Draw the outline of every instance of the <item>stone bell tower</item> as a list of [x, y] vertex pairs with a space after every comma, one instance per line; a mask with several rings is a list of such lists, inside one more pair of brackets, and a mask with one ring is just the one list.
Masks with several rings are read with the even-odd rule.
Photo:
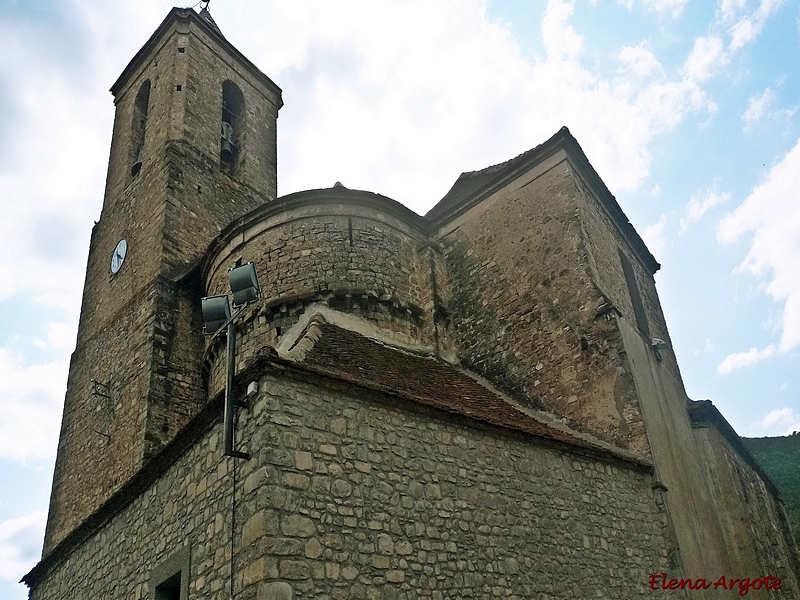
[[196, 267], [211, 240], [230, 222], [276, 197], [276, 119], [282, 103], [280, 89], [225, 39], [207, 10], [173, 9], [111, 87], [116, 109], [103, 209], [92, 233], [76, 349], [72, 355], [44, 549], [46, 555], [128, 481], [175, 436], [207, 399], [201, 369], [203, 346], [199, 309], [200, 285]]

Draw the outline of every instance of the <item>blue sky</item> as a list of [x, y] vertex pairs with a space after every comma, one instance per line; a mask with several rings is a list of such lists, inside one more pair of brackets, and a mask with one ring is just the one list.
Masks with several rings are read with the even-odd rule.
[[[285, 104], [279, 118], [279, 193], [329, 186], [336, 182], [389, 195], [422, 214], [443, 196], [460, 173], [503, 161], [544, 141], [566, 124], [661, 264], [656, 281], [689, 397], [713, 400], [742, 436], [784, 435], [800, 428], [800, 267], [800, 10], [797, 3], [781, 0], [720, 0], [716, 3], [681, 0], [554, 0], [533, 2], [490, 0], [251, 3], [214, 1], [210, 9], [225, 36], [283, 89]], [[171, 8], [171, 3], [154, 0], [114, 4], [97, 0], [5, 1], [0, 6], [0, 120], [7, 137], [0, 152], [0, 470], [0, 598], [25, 599], [27, 589], [14, 583], [38, 560], [70, 353], [74, 346], [90, 230], [100, 212], [113, 116], [109, 86]]]

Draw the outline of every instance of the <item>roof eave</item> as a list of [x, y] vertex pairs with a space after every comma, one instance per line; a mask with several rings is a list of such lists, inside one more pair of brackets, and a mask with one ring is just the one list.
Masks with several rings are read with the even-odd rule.
[[624, 213], [614, 197], [591, 164], [579, 144], [566, 127], [562, 127], [556, 134], [540, 145], [529, 151], [524, 159], [504, 169], [500, 169], [484, 186], [455, 203], [449, 203], [447, 195], [424, 216], [431, 229], [437, 229], [463, 214], [532, 168], [560, 151], [564, 151], [573, 169], [593, 192], [601, 205], [640, 259], [653, 275], [661, 267]]

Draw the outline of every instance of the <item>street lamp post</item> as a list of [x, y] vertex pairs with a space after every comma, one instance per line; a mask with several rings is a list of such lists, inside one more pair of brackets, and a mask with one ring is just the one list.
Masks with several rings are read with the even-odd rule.
[[246, 407], [246, 403], [236, 399], [234, 393], [234, 385], [236, 350], [236, 327], [235, 320], [249, 303], [260, 298], [261, 294], [254, 263], [250, 262], [235, 266], [227, 272], [233, 298], [233, 307], [239, 309], [232, 315], [227, 294], [201, 298], [201, 307], [204, 323], [204, 334], [212, 336], [212, 340], [225, 329], [227, 337], [226, 378], [224, 413], [224, 456], [249, 459], [249, 454], [234, 449], [235, 440], [234, 429], [234, 412], [236, 407]]

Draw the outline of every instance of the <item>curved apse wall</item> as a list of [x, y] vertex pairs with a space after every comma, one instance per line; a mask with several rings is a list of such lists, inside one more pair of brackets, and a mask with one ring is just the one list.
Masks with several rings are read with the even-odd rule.
[[[316, 303], [366, 319], [388, 337], [402, 344], [432, 346], [432, 321], [431, 260], [421, 217], [391, 199], [373, 193], [350, 190], [338, 184], [333, 188], [300, 192], [279, 199], [247, 215], [227, 228], [208, 251], [203, 276], [206, 296], [230, 293], [226, 271], [237, 263], [255, 262], [263, 298], [249, 306], [238, 319], [237, 364], [239, 369], [265, 346], [274, 346], [310, 305]], [[205, 366], [209, 375], [209, 394], [213, 397], [224, 385], [224, 341], [221, 335], [208, 350]]]

